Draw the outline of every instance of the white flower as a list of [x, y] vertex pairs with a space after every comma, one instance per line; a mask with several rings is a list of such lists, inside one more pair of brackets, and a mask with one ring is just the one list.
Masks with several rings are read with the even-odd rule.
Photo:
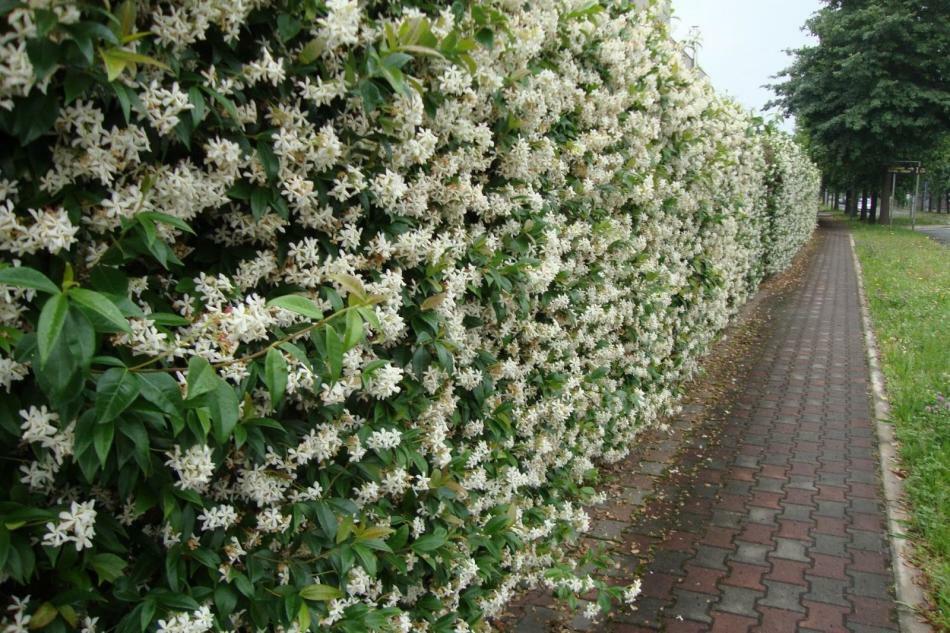
[[233, 506], [225, 504], [208, 508], [201, 513], [197, 518], [202, 522], [201, 529], [207, 531], [219, 528], [227, 529], [236, 523], [238, 518], [237, 512]]
[[170, 134], [180, 121], [179, 115], [183, 112], [191, 110], [194, 106], [190, 101], [187, 93], [181, 90], [178, 83], [174, 82], [169, 89], [164, 88], [157, 80], [153, 80], [140, 94], [142, 102], [146, 109], [149, 121], [162, 136]]
[[55, 547], [60, 547], [69, 542], [74, 543], [77, 551], [94, 546], [92, 540], [95, 535], [94, 525], [97, 514], [94, 499], [84, 503], [72, 502], [69, 511], [63, 511], [59, 513], [59, 523], [48, 522], [46, 526], [47, 532], [44, 536], [43, 541], [44, 545]]
[[640, 579], [636, 579], [633, 584], [632, 584], [625, 589], [623, 596], [623, 600], [627, 605], [631, 605], [635, 603], [642, 590], [642, 583]]
[[408, 187], [400, 174], [387, 169], [384, 173], [378, 174], [371, 182], [370, 188], [380, 206], [387, 211], [392, 213], [396, 211], [398, 202], [405, 196], [408, 191]]
[[342, 46], [356, 44], [358, 40], [358, 35], [361, 13], [357, 0], [327, 0], [326, 5], [328, 12], [327, 16], [318, 20], [321, 30], [321, 35], [325, 39], [327, 48], [331, 50]]
[[58, 431], [58, 427], [53, 424], [59, 421], [59, 416], [54, 412], [50, 412], [44, 404], [40, 407], [30, 406], [29, 410], [20, 410], [19, 414], [25, 421], [20, 425], [23, 432], [22, 439], [24, 442], [31, 443], [35, 442], [42, 443], [48, 442]]
[[194, 445], [182, 453], [181, 446], [175, 445], [172, 452], [166, 453], [169, 459], [164, 463], [174, 469], [180, 479], [174, 484], [181, 489], [190, 489], [200, 492], [204, 492], [211, 480], [215, 470], [215, 466], [212, 449], [206, 445]]
[[366, 444], [369, 448], [374, 450], [393, 449], [400, 445], [402, 436], [400, 431], [396, 429], [381, 429], [372, 432], [367, 439]]
[[380, 399], [386, 399], [400, 392], [399, 384], [403, 377], [404, 372], [401, 368], [387, 364], [376, 369], [368, 380], [367, 391], [370, 395]]
[[175, 614], [168, 620], [163, 619], [158, 621], [158, 631], [161, 633], [203, 633], [212, 629], [214, 625], [214, 618], [209, 607], [205, 605], [192, 612], [180, 612]]

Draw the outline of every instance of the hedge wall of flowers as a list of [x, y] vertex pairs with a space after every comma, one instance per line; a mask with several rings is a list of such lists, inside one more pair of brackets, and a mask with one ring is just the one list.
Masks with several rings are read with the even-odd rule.
[[815, 224], [815, 212], [803, 213], [802, 209], [814, 209], [814, 201], [819, 197], [821, 176], [817, 167], [808, 159], [804, 150], [788, 135], [769, 128], [764, 137], [768, 168], [766, 176], [769, 226], [765, 238], [767, 256], [766, 273], [773, 274], [783, 271], [812, 234]]
[[677, 387], [766, 273], [781, 270], [811, 231], [817, 207], [817, 173], [790, 140], [767, 131], [688, 68], [653, 10], [618, 1], [226, 0], [132, 0], [97, 3], [1, 0], [0, 5], [0, 605], [3, 631], [456, 631], [483, 630], [517, 590], [544, 583], [565, 598], [600, 590], [588, 616], [638, 591], [604, 586], [578, 571], [563, 545], [586, 530], [598, 464], [618, 460], [675, 405]]

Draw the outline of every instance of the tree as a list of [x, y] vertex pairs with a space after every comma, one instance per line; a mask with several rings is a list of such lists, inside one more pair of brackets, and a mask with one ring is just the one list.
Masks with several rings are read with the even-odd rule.
[[950, 125], [950, 0], [935, 0], [927, 3], [911, 0], [827, 0], [825, 6], [806, 22], [805, 28], [818, 39], [818, 44], [794, 50], [794, 63], [779, 75], [784, 80], [773, 86], [778, 98], [774, 103], [796, 118], [810, 140], [813, 159], [821, 166], [829, 183], [853, 193], [865, 187], [875, 191], [884, 184], [879, 219], [887, 221], [889, 213], [886, 167], [895, 161], [920, 159], [931, 152]]

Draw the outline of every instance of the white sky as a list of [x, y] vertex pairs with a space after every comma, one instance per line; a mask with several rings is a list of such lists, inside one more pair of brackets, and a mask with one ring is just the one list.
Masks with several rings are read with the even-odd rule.
[[[682, 40], [694, 26], [700, 33], [700, 47], [697, 52], [698, 62], [719, 90], [730, 95], [747, 107], [761, 112], [767, 102], [775, 96], [763, 85], [774, 82], [772, 77], [788, 66], [791, 60], [784, 50], [798, 48], [811, 39], [801, 29], [807, 18], [822, 6], [819, 0], [673, 0], [673, 36]], [[791, 130], [794, 124], [787, 120], [785, 128]]]

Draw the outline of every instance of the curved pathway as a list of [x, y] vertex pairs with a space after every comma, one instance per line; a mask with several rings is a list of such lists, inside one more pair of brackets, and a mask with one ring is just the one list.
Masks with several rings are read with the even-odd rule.
[[619, 586], [641, 577], [644, 591], [634, 606], [611, 614], [607, 621], [566, 620], [545, 594], [535, 593], [517, 603], [501, 629], [528, 633], [556, 629], [642, 633], [650, 631], [743, 633], [749, 631], [772, 633], [812, 631], [874, 633], [898, 630], [877, 447], [869, 395], [870, 386], [857, 283], [847, 231], [832, 224], [819, 229], [811, 254], [800, 263], [800, 279], [792, 279], [763, 300], [757, 333], [746, 337], [751, 350], [722, 359], [734, 372], [713, 403], [691, 405], [673, 422], [673, 436], [656, 434], [614, 471], [610, 506], [593, 510], [596, 520], [583, 546], [602, 549], [617, 563], [608, 576]]

